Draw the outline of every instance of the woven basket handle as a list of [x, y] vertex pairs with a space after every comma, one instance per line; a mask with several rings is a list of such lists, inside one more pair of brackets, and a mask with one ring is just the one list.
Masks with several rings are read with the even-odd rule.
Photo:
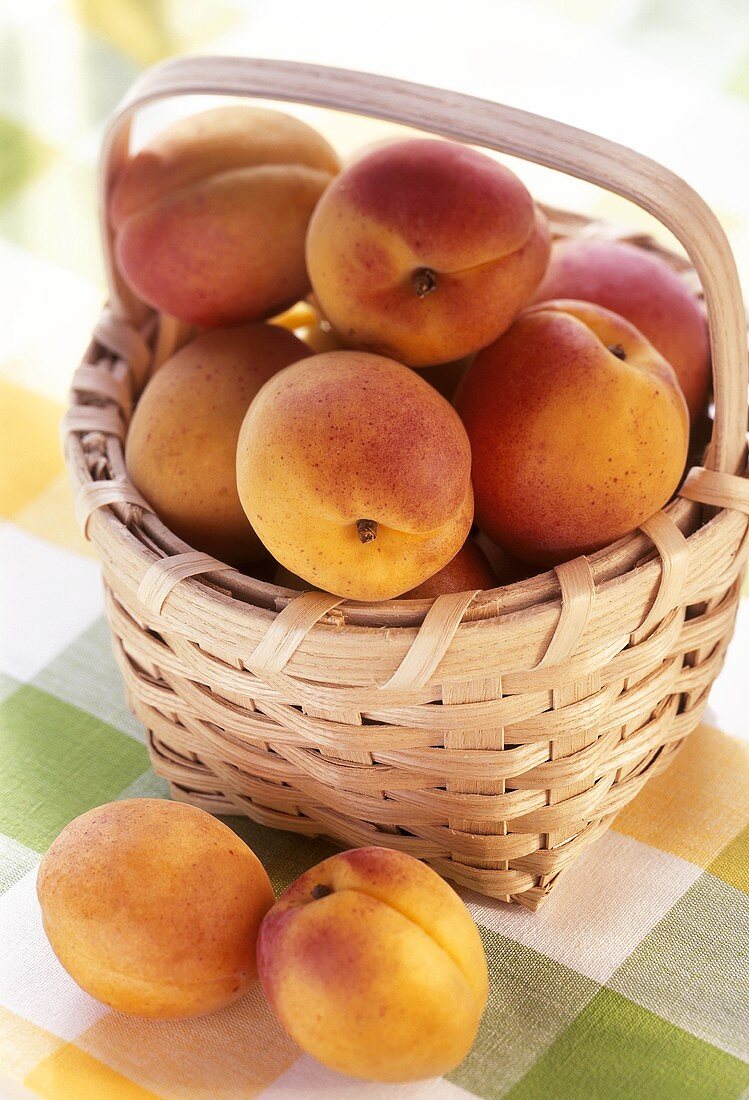
[[194, 94], [222, 94], [306, 103], [397, 122], [532, 161], [588, 181], [627, 198], [655, 216], [683, 245], [702, 283], [706, 301], [712, 353], [716, 415], [707, 467], [731, 474], [739, 472], [744, 458], [747, 422], [747, 384], [746, 323], [736, 265], [723, 230], [707, 204], [680, 178], [655, 162], [620, 145], [565, 124], [485, 100], [384, 77], [293, 62], [235, 57], [207, 56], [170, 60], [147, 71], [133, 86], [109, 122], [101, 153], [101, 191], [102, 233], [110, 292], [115, 312], [139, 321], [144, 307], [122, 283], [113, 260], [111, 236], [105, 220], [106, 199], [113, 176], [128, 155], [129, 122], [138, 108], [164, 98]]

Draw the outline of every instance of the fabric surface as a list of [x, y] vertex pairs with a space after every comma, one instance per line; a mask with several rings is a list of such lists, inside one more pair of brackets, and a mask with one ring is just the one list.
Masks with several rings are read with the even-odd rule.
[[[632, 144], [686, 175], [711, 202], [729, 230], [747, 286], [749, 226], [745, 138], [749, 131], [749, 28], [743, 3], [617, 2], [434, 3], [430, 33], [414, 59], [408, 53], [423, 5], [382, 4], [363, 11], [355, 51], [341, 38], [346, 6], [122, 0], [28, 1], [2, 8], [0, 34], [0, 588], [0, 1096], [38, 1095], [65, 1100], [146, 1098], [329, 1097], [457, 1098], [464, 1096], [601, 1100], [734, 1100], [749, 1090], [749, 695], [749, 588], [745, 590], [729, 660], [714, 689], [707, 718], [666, 773], [654, 779], [559, 884], [547, 905], [536, 915], [466, 894], [484, 940], [491, 973], [491, 997], [474, 1050], [449, 1078], [405, 1086], [366, 1085], [338, 1077], [299, 1052], [276, 1024], [257, 986], [235, 1005], [204, 1020], [150, 1023], [112, 1013], [79, 990], [54, 958], [41, 929], [34, 879], [41, 856], [62, 827], [85, 809], [114, 798], [165, 794], [165, 786], [150, 770], [141, 727], [128, 712], [110, 650], [96, 560], [77, 530], [57, 436], [67, 386], [103, 300], [103, 287], [94, 213], [94, 165], [102, 121], [144, 65], [185, 50], [287, 56], [408, 76], [540, 110]], [[333, 850], [331, 846], [229, 819], [267, 866], [277, 891]], [[540, 198], [651, 229], [650, 220], [612, 197], [531, 167], [522, 170]], [[373, 123], [302, 110], [344, 151], [388, 130]], [[480, 42], [455, 22], [456, 7], [487, 27]], [[613, 74], [628, 81], [627, 95], [592, 94]], [[513, 42], [530, 37], [534, 45], [532, 73]]]

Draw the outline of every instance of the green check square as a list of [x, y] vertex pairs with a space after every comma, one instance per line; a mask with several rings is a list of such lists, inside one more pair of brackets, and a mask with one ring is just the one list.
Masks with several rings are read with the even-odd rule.
[[3, 153], [0, 157], [0, 204], [4, 203], [20, 190], [51, 163], [53, 156], [52, 150], [44, 144], [29, 131], [6, 117], [0, 114], [0, 149]]
[[749, 828], [746, 828], [725, 847], [708, 867], [709, 872], [735, 888], [749, 894]]
[[749, 1066], [637, 1005], [610, 989], [604, 987], [508, 1095], [509, 1100], [623, 1100], [737, 1100], [749, 1082]]
[[489, 967], [489, 999], [474, 1046], [460, 1066], [449, 1075], [449, 1080], [471, 1093], [488, 1098], [502, 1097], [526, 1074], [543, 1053], [580, 1013], [601, 988], [599, 984], [553, 960], [496, 932], [480, 928]]
[[316, 837], [308, 837], [263, 826], [241, 816], [222, 816], [222, 820], [247, 843], [263, 864], [277, 895], [282, 892], [305, 871], [339, 851], [341, 847]]
[[170, 799], [170, 794], [168, 784], [166, 780], [156, 775], [150, 767], [118, 794], [117, 800], [121, 800], [137, 798], [153, 798]]
[[37, 674], [32, 683], [44, 691], [70, 703], [140, 741], [144, 741], [145, 731], [126, 705], [122, 679], [113, 654], [111, 636], [106, 619], [102, 617], [80, 635]]
[[31, 849], [44, 851], [63, 827], [73, 818], [93, 806], [112, 800], [148, 766], [147, 752], [143, 746], [92, 716], [29, 685], [23, 685], [0, 705], [0, 830]]
[[703, 874], [658, 923], [612, 976], [608, 986], [674, 1024], [738, 1057], [749, 1058], [749, 1031], [747, 1027], [749, 999], [749, 896], [709, 874]]

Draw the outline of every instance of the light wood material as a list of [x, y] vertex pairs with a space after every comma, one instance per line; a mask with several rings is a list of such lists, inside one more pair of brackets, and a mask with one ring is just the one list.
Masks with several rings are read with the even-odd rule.
[[[101, 559], [115, 651], [133, 710], [148, 728], [153, 767], [170, 781], [174, 795], [217, 813], [244, 813], [261, 823], [307, 834], [323, 833], [349, 845], [379, 843], [411, 851], [457, 883], [536, 909], [562, 872], [673, 754], [699, 720], [731, 635], [749, 542], [749, 483], [746, 479], [746, 334], [734, 262], [718, 223], [699, 197], [667, 170], [609, 142], [506, 107], [382, 78], [281, 62], [228, 58], [193, 58], [164, 64], [141, 77], [108, 128], [102, 159], [102, 226], [111, 298], [74, 382], [63, 434], [81, 520]], [[323, 593], [299, 594], [239, 573], [184, 544], [165, 528], [128, 482], [123, 442], [134, 401], [153, 367], [184, 335], [171, 319], [159, 319], [126, 289], [116, 269], [104, 212], [109, 185], [128, 155], [129, 125], [136, 109], [165, 96], [212, 92], [308, 102], [386, 118], [558, 167], [631, 198], [662, 219], [683, 243], [704, 287], [713, 350], [716, 413], [705, 466], [691, 469], [680, 496], [616, 545], [526, 581], [492, 591], [360, 605]], [[617, 232], [561, 211], [549, 210], [555, 236]], [[631, 242], [660, 253], [691, 282], [693, 267], [639, 234]]]

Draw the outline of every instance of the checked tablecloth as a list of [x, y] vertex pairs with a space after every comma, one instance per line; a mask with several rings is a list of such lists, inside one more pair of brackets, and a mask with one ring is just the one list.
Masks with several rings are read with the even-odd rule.
[[[650, 783], [562, 881], [544, 909], [535, 915], [465, 895], [484, 939], [491, 973], [491, 999], [473, 1052], [449, 1078], [406, 1086], [365, 1085], [335, 1076], [300, 1053], [275, 1023], [257, 988], [224, 1012], [190, 1022], [146, 1022], [113, 1013], [81, 992], [58, 965], [43, 935], [35, 895], [36, 865], [56, 834], [73, 816], [109, 799], [166, 793], [149, 769], [142, 729], [128, 712], [110, 650], [96, 562], [76, 529], [57, 436], [68, 382], [101, 305], [102, 287], [94, 213], [94, 166], [101, 124], [140, 68], [164, 55], [191, 49], [292, 56], [443, 83], [552, 114], [630, 143], [686, 174], [716, 207], [727, 227], [746, 277], [749, 240], [746, 149], [749, 136], [749, 27], [742, 3], [608, 2], [460, 4], [476, 19], [495, 19], [502, 65], [494, 65], [488, 44], [469, 41], [444, 4], [435, 0], [431, 64], [398, 51], [398, 39], [413, 42], [422, 5], [362, 5], [355, 57], [332, 32], [346, 20], [346, 4], [156, 3], [149, 0], [29, 0], [0, 8], [0, 928], [0, 1097], [37, 1095], [68, 1100], [146, 1098], [435, 1097], [579, 1098], [583, 1100], [730, 1100], [749, 1095], [749, 592], [745, 587], [733, 646], [705, 719], [667, 772]], [[333, 850], [327, 845], [229, 819], [265, 863], [277, 890]], [[526, 170], [539, 198], [652, 227], [607, 195]], [[599, 117], [597, 97], [581, 95], [583, 69], [592, 88], [615, 72], [630, 78], [619, 114], [612, 97]], [[382, 132], [369, 123], [328, 119], [330, 137], [342, 148]], [[512, 43], [512, 36], [532, 38], [545, 83], [532, 77]], [[445, 75], [436, 61], [449, 42], [456, 62]]]

